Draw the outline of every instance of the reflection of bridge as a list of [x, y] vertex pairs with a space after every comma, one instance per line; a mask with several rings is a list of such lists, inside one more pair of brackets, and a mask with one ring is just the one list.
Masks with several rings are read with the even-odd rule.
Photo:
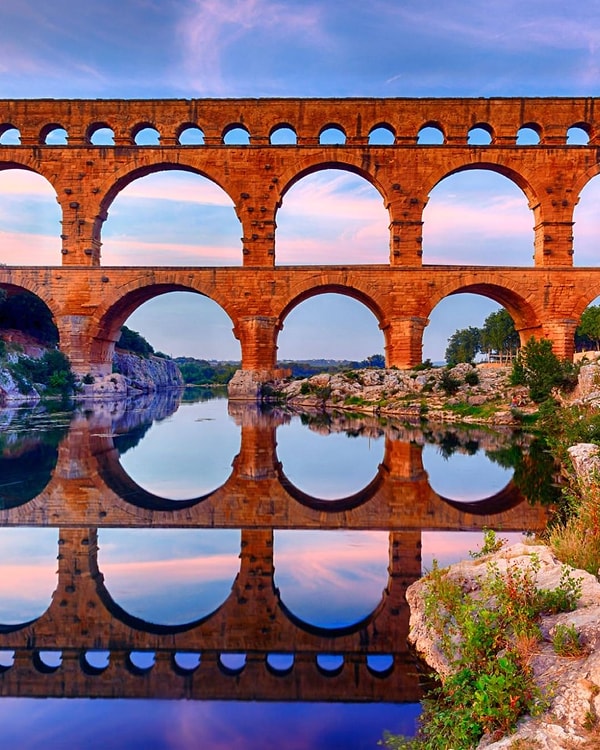
[[[550, 338], [558, 355], [572, 356], [574, 331], [582, 311], [600, 292], [600, 269], [573, 269], [573, 210], [586, 183], [600, 171], [596, 154], [599, 128], [594, 99], [315, 100], [131, 101], [0, 101], [0, 134], [13, 127], [20, 131], [21, 146], [0, 145], [0, 169], [23, 168], [42, 174], [54, 187], [62, 212], [62, 267], [0, 268], [0, 284], [10, 289], [27, 289], [42, 298], [52, 311], [59, 330], [61, 346], [79, 373], [108, 373], [119, 327], [143, 301], [173, 290], [194, 291], [212, 298], [228, 313], [241, 346], [243, 369], [267, 373], [275, 369], [278, 333], [291, 309], [312, 295], [335, 291], [361, 300], [375, 315], [384, 334], [387, 364], [406, 368], [421, 361], [422, 334], [432, 308], [446, 296], [460, 292], [481, 293], [507, 307], [524, 341], [531, 335]], [[227, 192], [242, 226], [241, 268], [100, 268], [101, 228], [114, 197], [129, 183], [151, 172], [180, 169], [207, 176]], [[310, 173], [332, 168], [353, 172], [372, 184], [380, 193], [390, 218], [390, 265], [276, 268], [276, 214], [289, 187]], [[506, 176], [521, 188], [532, 212], [534, 268], [422, 266], [422, 214], [432, 188], [447, 175], [469, 169], [487, 169]], [[427, 146], [416, 142], [420, 128], [436, 126], [445, 139], [443, 145]], [[587, 146], [566, 146], [566, 130], [575, 125], [587, 131], [591, 140]], [[150, 125], [160, 132], [160, 146], [136, 146], [137, 133]], [[200, 127], [205, 135], [202, 146], [181, 146], [180, 135], [188, 127]], [[320, 145], [320, 134], [334, 125], [346, 136], [343, 145]], [[517, 131], [524, 125], [539, 133], [539, 145], [516, 146]], [[296, 132], [295, 145], [272, 145], [270, 136], [283, 126]], [[95, 146], [90, 142], [96, 129], [113, 128], [115, 146]], [[490, 133], [488, 146], [468, 146], [467, 134], [475, 126]], [[226, 136], [235, 127], [248, 131], [250, 145], [226, 145]], [[394, 137], [392, 146], [372, 145], [369, 134], [381, 127]], [[47, 136], [58, 127], [68, 130], [67, 146], [46, 145]]]
[[[0, 694], [113, 697], [149, 697], [282, 700], [331, 700], [390, 701], [418, 701], [418, 678], [407, 648], [408, 610], [404, 595], [407, 586], [420, 576], [420, 536], [416, 531], [390, 535], [389, 582], [378, 607], [365, 621], [341, 631], [326, 631], [295, 623], [282, 606], [273, 582], [273, 536], [271, 531], [242, 531], [241, 565], [229, 598], [216, 612], [199, 622], [183, 627], [158, 627], [132, 618], [117, 607], [110, 598], [97, 565], [97, 536], [93, 528], [60, 529], [58, 585], [48, 611], [34, 622], [0, 632], [0, 649], [15, 649], [15, 665], [0, 674]], [[94, 669], [85, 659], [86, 651], [109, 650], [111, 662], [105, 671]], [[317, 662], [317, 656], [335, 654], [344, 656], [344, 667], [327, 675]], [[220, 656], [227, 653], [246, 654], [246, 665], [236, 675], [221, 663]], [[394, 667], [379, 674], [367, 663], [367, 655], [388, 655], [394, 658]], [[188, 672], [176, 664], [176, 654], [201, 653], [200, 667]], [[293, 654], [294, 666], [279, 672], [266, 661], [269, 654]], [[155, 665], [144, 671], [131, 662], [130, 654], [147, 650], [155, 655]], [[45, 666], [38, 653], [49, 650], [62, 652], [62, 665], [54, 671]]]
[[222, 486], [204, 496], [184, 501], [169, 501], [141, 488], [122, 468], [114, 442], [113, 421], [109, 413], [77, 417], [59, 448], [58, 463], [46, 487], [38, 496], [19, 506], [0, 511], [0, 523], [4, 526], [41, 525], [64, 526], [142, 526], [216, 528], [383, 529], [387, 530], [484, 528], [494, 525], [505, 530], [539, 529], [544, 526], [546, 514], [543, 508], [529, 504], [512, 481], [501, 491], [473, 506], [447, 501], [431, 488], [421, 460], [422, 446], [386, 432], [384, 458], [369, 485], [348, 498], [329, 500], [310, 497], [291, 484], [285, 476], [276, 455], [276, 427], [272, 418], [262, 417], [255, 407], [229, 404], [241, 427], [241, 445], [230, 476]]
[[[406, 645], [409, 613], [405, 598], [406, 587], [421, 575], [421, 528], [456, 529], [497, 525], [505, 530], [543, 527], [545, 512], [526, 503], [512, 482], [479, 516], [441, 499], [430, 488], [420, 458], [421, 448], [406, 436], [387, 436], [384, 460], [363, 496], [329, 503], [304, 496], [286, 481], [276, 457], [276, 422], [263, 416], [257, 408], [229, 405], [241, 429], [241, 447], [228, 482], [202, 500], [172, 504], [170, 508], [135, 485], [123, 472], [113, 440], [118, 421], [108, 409], [94, 415], [79, 415], [60, 446], [57, 465], [44, 492], [26, 503], [0, 512], [2, 526], [33, 525], [58, 526], [58, 583], [48, 610], [36, 620], [20, 625], [0, 627], [0, 650], [14, 651], [14, 664], [0, 671], [0, 695], [94, 697], [150, 697], [202, 699], [348, 701], [417, 701], [420, 693], [416, 669]], [[228, 598], [215, 612], [195, 622], [170, 626], [147, 623], [124, 611], [112, 598], [98, 561], [98, 527], [241, 527], [240, 566]], [[318, 628], [301, 621], [288, 611], [275, 585], [274, 532], [280, 528], [323, 528], [390, 529], [388, 577], [380, 602], [372, 612], [357, 624], [337, 629]], [[339, 667], [327, 672], [319, 658], [331, 654], [344, 659]], [[236, 670], [226, 665], [226, 656], [245, 655], [245, 664]], [[153, 666], [136, 665], [135, 655], [141, 651], [154, 656]], [[89, 654], [109, 652], [108, 666], [100, 668]], [[183, 661], [189, 655], [200, 655], [199, 667], [189, 669]], [[371, 658], [390, 658], [390, 665], [378, 672]], [[60, 652], [60, 665], [51, 666], [45, 652]], [[280, 669], [273, 657], [284, 654], [294, 660]], [[375, 420], [364, 429], [378, 430]], [[128, 430], [137, 425], [126, 419]]]

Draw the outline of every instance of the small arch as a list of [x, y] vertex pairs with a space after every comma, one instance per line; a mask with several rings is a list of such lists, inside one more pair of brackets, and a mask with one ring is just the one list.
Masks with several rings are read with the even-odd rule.
[[369, 131], [368, 141], [369, 145], [393, 145], [395, 142], [395, 131], [392, 126], [386, 123], [377, 125]]
[[141, 123], [133, 128], [132, 135], [135, 144], [139, 146], [160, 146], [160, 135], [157, 129], [151, 123]]
[[419, 129], [417, 137], [417, 144], [422, 145], [443, 145], [445, 142], [445, 135], [442, 127], [437, 123], [430, 122], [426, 123]]
[[62, 651], [46, 650], [35, 651], [33, 658], [34, 666], [39, 673], [50, 674], [57, 671], [60, 667], [62, 663]]
[[346, 134], [344, 130], [340, 125], [334, 124], [327, 124], [319, 133], [319, 141], [320, 145], [344, 145], [346, 142]]
[[268, 671], [277, 676], [284, 676], [290, 673], [294, 667], [295, 657], [293, 653], [269, 653], [266, 660], [266, 664]]
[[250, 134], [248, 130], [244, 125], [237, 123], [228, 126], [224, 129], [222, 138], [224, 145], [237, 146], [245, 146], [250, 144]]
[[155, 660], [156, 656], [154, 651], [131, 651], [128, 655], [126, 665], [135, 674], [142, 675], [151, 671], [155, 664]]
[[542, 128], [536, 123], [526, 123], [518, 130], [516, 140], [516, 145], [521, 145], [525, 146], [534, 145], [540, 145]]
[[489, 124], [485, 123], [478, 123], [471, 127], [468, 132], [467, 145], [472, 146], [482, 146], [491, 145], [493, 138], [493, 130]]
[[219, 656], [218, 666], [227, 676], [237, 676], [245, 669], [247, 657], [245, 653], [235, 652], [222, 652]]
[[202, 129], [196, 125], [192, 124], [185, 124], [179, 131], [177, 137], [178, 143], [183, 146], [192, 145], [204, 145], [205, 142], [204, 137], [204, 133]]
[[15, 651], [8, 649], [0, 649], [0, 674], [7, 671], [14, 665], [15, 655]]
[[297, 145], [297, 134], [294, 128], [290, 124], [282, 123], [273, 127], [270, 133], [269, 138], [271, 145]]
[[393, 670], [394, 664], [394, 658], [393, 654], [368, 654], [366, 661], [369, 672], [375, 676], [383, 678], [389, 676]]
[[104, 650], [88, 650], [83, 653], [81, 657], [81, 665], [82, 669], [86, 674], [97, 675], [101, 674], [109, 667], [110, 661], [110, 651]]
[[6, 146], [21, 145], [21, 135], [19, 129], [9, 123], [0, 125], [0, 146]]
[[114, 131], [106, 122], [98, 122], [90, 125], [87, 130], [86, 139], [91, 145], [98, 146], [114, 146], [115, 142], [114, 135]]
[[589, 125], [586, 123], [576, 123], [567, 130], [566, 145], [589, 145], [590, 129]]
[[196, 652], [176, 652], [173, 658], [173, 664], [176, 672], [183, 675], [191, 674], [197, 670], [201, 661], [201, 654]]
[[68, 134], [62, 125], [55, 123], [44, 126], [40, 133], [40, 142], [46, 145], [51, 145], [64, 146], [68, 144]]
[[331, 677], [339, 675], [342, 671], [344, 667], [344, 658], [343, 654], [318, 654], [316, 657], [316, 662], [319, 672], [325, 676]]

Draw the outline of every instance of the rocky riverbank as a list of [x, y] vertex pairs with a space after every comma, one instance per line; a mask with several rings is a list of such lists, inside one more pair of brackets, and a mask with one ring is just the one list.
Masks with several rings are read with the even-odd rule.
[[82, 397], [99, 400], [121, 398], [133, 395], [184, 387], [184, 381], [179, 369], [173, 360], [157, 356], [141, 357], [130, 352], [116, 351], [113, 357], [113, 373], [102, 377], [95, 377], [91, 383], [82, 383]]
[[[521, 571], [537, 567], [536, 584], [539, 589], [553, 590], [561, 585], [566, 569], [574, 579], [581, 581], [581, 596], [574, 611], [542, 616], [539, 623], [541, 640], [529, 646], [528, 663], [541, 694], [546, 697], [547, 705], [543, 713], [537, 717], [526, 716], [521, 719], [514, 733], [501, 739], [485, 736], [478, 745], [479, 749], [504, 750], [520, 748], [528, 750], [572, 750], [576, 748], [591, 750], [600, 746], [600, 737], [597, 726], [600, 709], [600, 584], [597, 577], [584, 571], [567, 568], [554, 556], [548, 547], [537, 544], [518, 544], [475, 559], [460, 562], [447, 569], [448, 578], [459, 583], [464, 596], [479, 600], [481, 608], [489, 603], [482, 600], [481, 582], [491, 568], [503, 576], [509, 568]], [[406, 594], [410, 609], [410, 625], [409, 640], [423, 660], [445, 680], [453, 670], [425, 612], [429, 579], [425, 577], [409, 587]], [[591, 481], [600, 467], [600, 449], [595, 445], [578, 445], [570, 450], [574, 470], [581, 481]], [[555, 633], [562, 627], [576, 630], [581, 651], [574, 655], [560, 655], [554, 642]]]
[[[431, 421], [506, 424], [519, 424], [526, 415], [537, 411], [537, 405], [531, 401], [527, 387], [510, 385], [511, 368], [507, 366], [460, 364], [450, 369], [443, 367], [407, 371], [392, 369], [374, 369], [352, 370], [334, 374], [321, 374], [303, 379], [280, 378], [260, 384], [250, 379], [246, 383], [243, 370], [239, 372], [229, 394], [233, 398], [250, 398], [283, 404], [294, 410], [342, 410], [400, 417], [413, 423], [426, 419]], [[581, 367], [578, 384], [573, 393], [561, 398], [567, 400], [600, 404], [600, 366], [596, 363]]]

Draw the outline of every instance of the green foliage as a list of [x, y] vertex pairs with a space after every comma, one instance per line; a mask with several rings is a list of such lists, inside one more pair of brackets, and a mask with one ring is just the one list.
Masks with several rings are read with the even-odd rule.
[[489, 554], [492, 554], [499, 551], [504, 547], [506, 540], [501, 538], [498, 538], [494, 530], [488, 529], [484, 529], [484, 541], [480, 551], [470, 552], [469, 554], [473, 559], [477, 559]]
[[235, 373], [239, 366], [237, 363], [217, 362], [212, 362], [190, 358], [176, 358], [175, 361], [179, 368], [184, 381], [188, 385], [202, 385], [211, 384], [224, 385], [228, 383]]
[[461, 384], [459, 380], [452, 376], [449, 369], [445, 368], [442, 372], [439, 383], [440, 388], [448, 395], [454, 395], [459, 389]]
[[412, 369], [416, 372], [434, 368], [433, 367], [433, 365], [430, 359], [428, 358], [419, 364], [415, 365]]
[[596, 306], [592, 305], [585, 309], [581, 316], [579, 325], [576, 330], [576, 345], [580, 348], [591, 348], [590, 343], [596, 349], [600, 349], [600, 306]]
[[479, 329], [475, 327], [469, 327], [469, 328], [457, 330], [449, 339], [445, 354], [445, 359], [448, 364], [453, 366], [459, 363], [468, 362], [472, 362], [481, 348], [481, 333]]
[[514, 362], [510, 380], [512, 385], [526, 385], [529, 389], [530, 398], [537, 403], [541, 403], [549, 398], [553, 389], [560, 387], [566, 387], [572, 384], [575, 373], [572, 363], [563, 362], [553, 353], [551, 341], [544, 339], [537, 340], [532, 337], [520, 351]]
[[[503, 573], [494, 562], [489, 562], [477, 596], [471, 596], [463, 590], [462, 581], [450, 577], [447, 571], [434, 566], [427, 578], [427, 587], [424, 598], [426, 620], [451, 668], [451, 673], [426, 701], [417, 737], [409, 740], [385, 734], [383, 744], [390, 748], [408, 748], [428, 750], [469, 749], [475, 747], [483, 735], [501, 735], [511, 731], [522, 714], [537, 714], [545, 707], [545, 698], [536, 686], [528, 660], [528, 653], [534, 643], [541, 638], [538, 622], [540, 614], [563, 605], [568, 611], [574, 607], [581, 593], [581, 581], [574, 578], [566, 567], [557, 589], [550, 591], [537, 588], [536, 579], [540, 566], [539, 559], [532, 555], [530, 566], [508, 565]], [[486, 536], [484, 548], [497, 549], [498, 541], [492, 533]]]
[[480, 380], [479, 374], [476, 369], [472, 369], [466, 373], [464, 379], [466, 384], [470, 386], [475, 386], [479, 384]]
[[15, 363], [9, 364], [8, 368], [17, 381], [21, 390], [27, 393], [31, 388], [31, 384], [38, 384], [46, 387], [46, 393], [66, 395], [71, 394], [75, 387], [75, 377], [71, 370], [68, 358], [59, 349], [53, 349], [45, 352], [42, 358], [36, 359], [28, 357], [20, 357]]
[[557, 655], [565, 657], [577, 657], [582, 655], [584, 650], [579, 635], [575, 626], [571, 625], [557, 624], [552, 635], [552, 645], [554, 650]]
[[481, 350], [497, 354], [501, 359], [510, 356], [519, 348], [520, 340], [514, 325], [514, 321], [506, 309], [502, 308], [501, 310], [492, 313], [487, 317], [481, 330]]
[[8, 296], [3, 289], [0, 295], [0, 329], [15, 329], [23, 332], [50, 346], [56, 346], [58, 342], [58, 332], [49, 309], [43, 301], [32, 293], [24, 292]]
[[120, 337], [116, 345], [118, 348], [132, 352], [142, 357], [147, 358], [154, 353], [154, 349], [144, 337], [137, 332], [130, 329], [126, 326], [122, 326]]

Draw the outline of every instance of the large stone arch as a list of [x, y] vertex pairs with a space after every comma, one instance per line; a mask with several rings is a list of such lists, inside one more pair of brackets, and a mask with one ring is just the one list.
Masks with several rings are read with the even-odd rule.
[[90, 364], [90, 372], [100, 375], [110, 374], [112, 364], [112, 357], [121, 326], [132, 313], [145, 302], [164, 294], [181, 291], [195, 293], [208, 298], [217, 303], [231, 319], [234, 332], [237, 315], [226, 290], [220, 290], [212, 286], [199, 284], [195, 285], [189, 280], [189, 274], [173, 272], [171, 280], [158, 283], [149, 278], [139, 279], [121, 288], [96, 310], [96, 313], [90, 322], [89, 334], [90, 344], [89, 358]]
[[99, 249], [102, 243], [101, 234], [102, 227], [108, 216], [110, 207], [119, 193], [125, 188], [137, 180], [150, 175], [162, 172], [187, 172], [209, 180], [223, 191], [231, 201], [232, 208], [240, 221], [239, 209], [233, 194], [233, 188], [225, 183], [222, 170], [216, 170], [218, 174], [214, 174], [200, 166], [181, 161], [171, 161], [165, 160], [162, 155], [155, 161], [149, 161], [141, 166], [137, 159], [135, 164], [129, 163], [117, 171], [99, 190], [101, 197], [98, 204], [98, 210], [94, 220], [92, 239]]
[[[31, 174], [43, 179], [50, 187], [54, 195], [54, 199], [58, 205], [58, 212], [56, 228], [59, 229], [64, 217], [64, 198], [62, 203], [58, 184], [60, 181], [55, 172], [50, 165], [44, 163], [40, 164], [36, 160], [25, 154], [16, 154], [17, 158], [12, 158], [4, 160], [0, 150], [0, 173], [17, 170]], [[54, 263], [58, 264], [60, 261], [60, 253], [61, 245], [57, 240], [57, 255]], [[46, 201], [51, 200], [50, 196], [44, 200]], [[0, 254], [0, 261], [4, 260]]]
[[528, 290], [515, 288], [517, 285], [511, 285], [505, 280], [506, 285], [499, 285], [497, 275], [489, 274], [489, 278], [486, 278], [487, 274], [483, 274], [483, 278], [479, 278], [482, 274], [477, 274], [478, 278], [470, 280], [466, 279], [458, 279], [443, 286], [430, 296], [429, 302], [431, 306], [427, 312], [428, 317], [437, 305], [447, 297], [464, 293], [477, 294], [488, 298], [503, 306], [510, 314], [518, 331], [523, 331], [529, 334], [527, 338], [535, 331], [541, 331], [542, 318], [528, 300]]

